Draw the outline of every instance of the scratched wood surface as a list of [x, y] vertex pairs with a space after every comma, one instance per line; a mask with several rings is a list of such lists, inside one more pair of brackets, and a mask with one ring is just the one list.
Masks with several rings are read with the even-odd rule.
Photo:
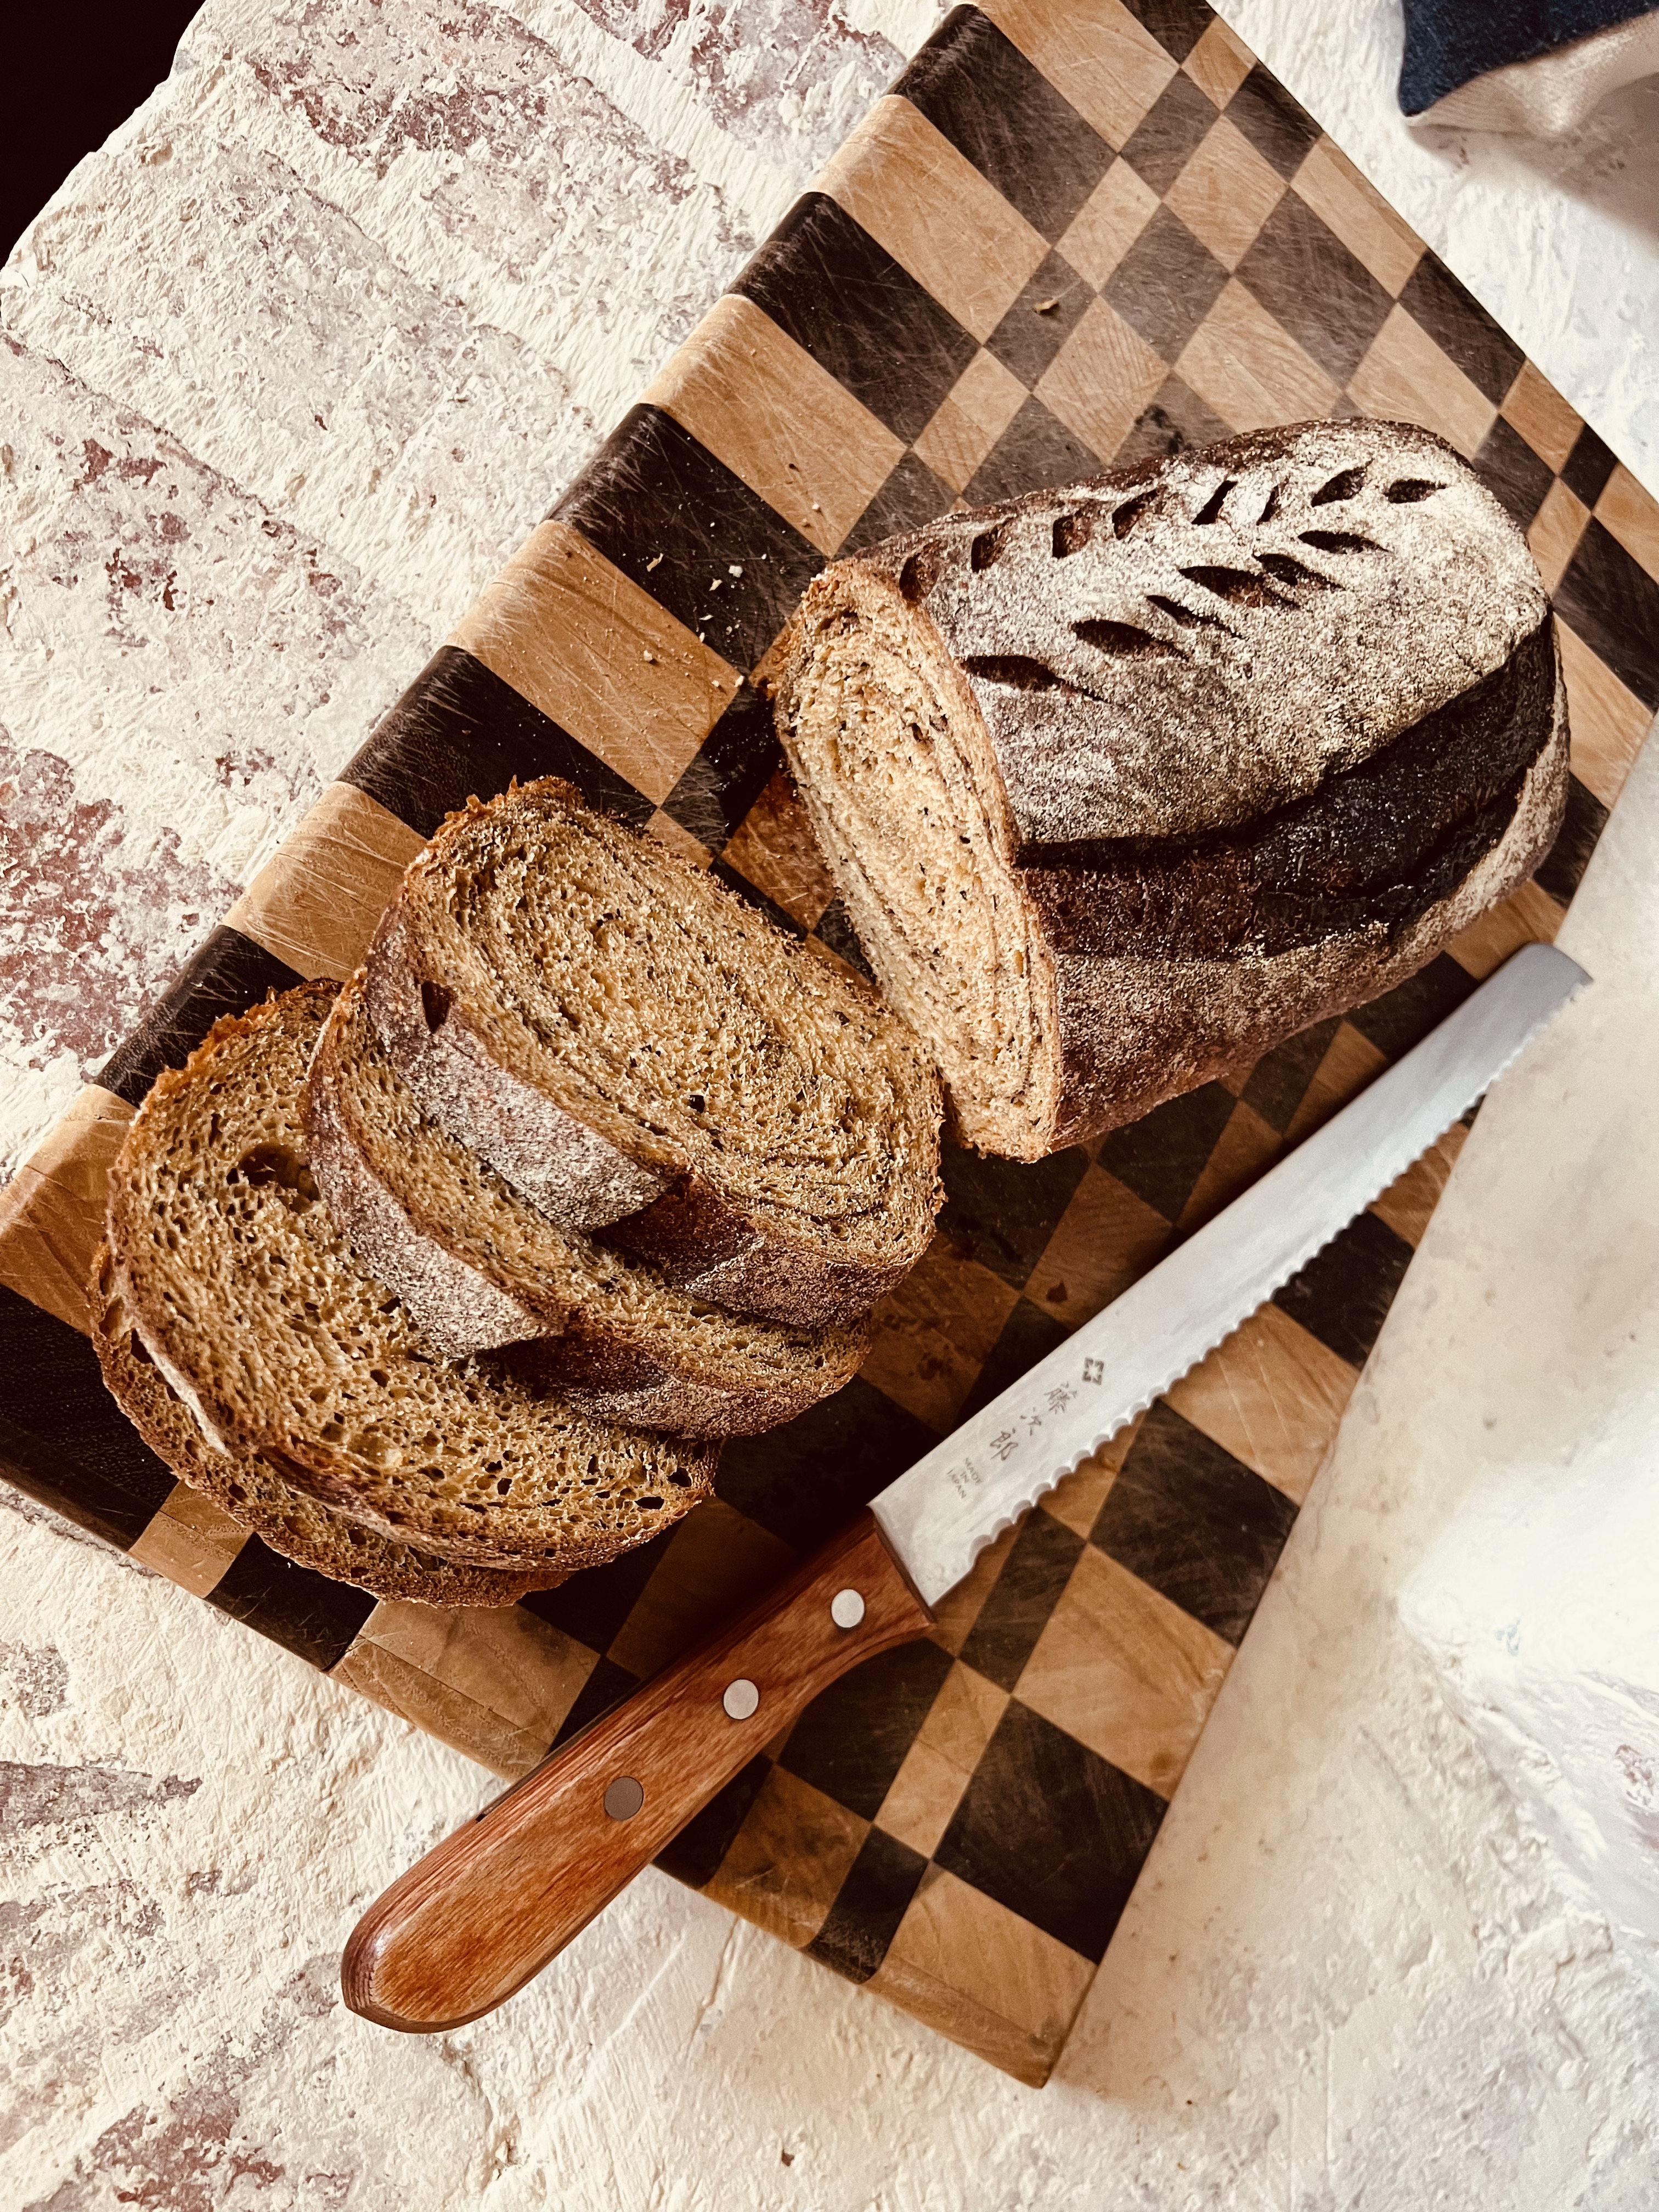
[[[1659, 518], [1633, 478], [1200, 0], [998, 2], [957, 10], [850, 137], [440, 647], [409, 688], [4, 1194], [0, 1237], [5, 1469], [19, 1485], [348, 1683], [511, 1777], [596, 1717], [839, 1524], [939, 1435], [1048, 1351], [1447, 1012], [1516, 944], [1555, 929], [1659, 700]], [[171, 1481], [98, 1389], [78, 1291], [119, 1132], [158, 1067], [179, 1060], [218, 1012], [355, 959], [400, 867], [451, 805], [549, 769], [708, 866], [833, 959], [862, 958], [787, 784], [750, 673], [822, 558], [944, 509], [1258, 423], [1350, 408], [1428, 421], [1474, 459], [1526, 530], [1555, 597], [1572, 705], [1574, 787], [1566, 830], [1535, 881], [1402, 989], [1092, 1146], [1025, 1169], [951, 1152], [939, 1237], [886, 1310], [872, 1358], [850, 1389], [781, 1432], [727, 1447], [717, 1500], [657, 1545], [497, 1616], [380, 1603], [288, 1564]], [[764, 1747], [659, 1863], [763, 1926], [1029, 2081], [1050, 2069], [1455, 1158], [1456, 1130], [1254, 1320], [981, 1561], [927, 1640], [871, 1662]], [[101, 467], [149, 468], [125, 431]], [[453, 506], [433, 527], [466, 527], [461, 447]], [[364, 422], [344, 442], [353, 453], [398, 428]], [[308, 607], [272, 626], [302, 642]], [[227, 504], [227, 531], [263, 527]]]

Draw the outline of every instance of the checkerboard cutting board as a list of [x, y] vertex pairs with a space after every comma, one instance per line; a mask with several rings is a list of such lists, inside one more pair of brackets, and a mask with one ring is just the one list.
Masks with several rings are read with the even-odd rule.
[[[694, 333], [152, 1012], [0, 1197], [0, 1467], [19, 1486], [505, 1777], [521, 1773], [817, 1543], [946, 1431], [1042, 1356], [1428, 1029], [1519, 942], [1553, 933], [1659, 702], [1659, 511], [1622, 466], [1200, 0], [999, 0], [957, 9]], [[939, 514], [1261, 424], [1353, 411], [1424, 421], [1471, 458], [1524, 529], [1555, 597], [1573, 720], [1571, 805], [1560, 842], [1534, 881], [1402, 988], [1091, 1146], [1025, 1167], [948, 1151], [939, 1236], [884, 1313], [874, 1352], [854, 1383], [782, 1431], [727, 1445], [715, 1501], [641, 1551], [501, 1612], [445, 1612], [371, 1598], [283, 1560], [167, 1474], [101, 1390], [82, 1296], [110, 1160], [155, 1073], [181, 1061], [216, 1018], [304, 977], [349, 972], [409, 858], [466, 795], [550, 771], [716, 873], [829, 959], [862, 964], [751, 682], [800, 590], [826, 559]], [[1458, 1128], [1211, 1358], [982, 1558], [927, 1641], [874, 1660], [817, 1701], [663, 1855], [666, 1869], [1030, 2082], [1050, 2070], [1457, 1152]]]

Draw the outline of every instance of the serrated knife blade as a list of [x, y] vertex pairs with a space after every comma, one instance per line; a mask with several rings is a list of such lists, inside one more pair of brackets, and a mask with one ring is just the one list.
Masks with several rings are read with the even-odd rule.
[[872, 1501], [872, 1516], [921, 1595], [932, 1606], [968, 1573], [979, 1552], [1239, 1327], [1476, 1102], [1547, 1021], [1590, 979], [1553, 945], [1530, 945], [1517, 952], [1444, 1022], [1255, 1184], [1018, 1381], [965, 1422]]
[[1553, 949], [1525, 947], [1422, 1043], [1093, 1321], [881, 1493], [864, 1513], [736, 1620], [720, 1627], [589, 1726], [393, 1883], [357, 1923], [343, 1958], [342, 1990], [353, 2010], [402, 2032], [433, 2032], [476, 2018], [520, 1988], [831, 1684], [872, 1657], [929, 1632], [932, 1605], [967, 1573], [981, 1548], [1244, 1321], [1474, 1103], [1547, 1020], [1589, 979]]

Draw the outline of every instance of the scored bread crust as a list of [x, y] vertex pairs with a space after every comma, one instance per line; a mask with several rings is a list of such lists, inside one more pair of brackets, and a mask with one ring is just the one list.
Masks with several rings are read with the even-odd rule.
[[380, 1044], [428, 1115], [568, 1230], [599, 1237], [708, 1303], [799, 1327], [843, 1323], [859, 1317], [907, 1274], [927, 1246], [942, 1192], [938, 1178], [939, 1086], [911, 1032], [866, 984], [816, 958], [704, 870], [586, 806], [570, 785], [550, 777], [452, 815], [409, 870], [370, 949], [364, 999]]
[[1510, 828], [1449, 893], [1396, 935], [1378, 925], [1251, 962], [1109, 957], [1061, 954], [1054, 957], [1056, 1023], [1063, 1041], [1060, 1104], [1047, 1149], [1086, 1141], [1101, 1130], [1134, 1120], [1166, 1100], [1254, 1062], [1291, 1034], [1392, 989], [1428, 963], [1449, 941], [1528, 877], [1554, 842], [1565, 803], [1566, 746], [1564, 689], [1559, 735], [1529, 770]]
[[808, 590], [773, 663], [777, 728], [811, 819], [882, 988], [934, 1054], [958, 1134], [982, 1150], [1029, 1159], [1139, 1117], [1168, 1097], [1252, 1060], [1307, 1024], [1389, 990], [1527, 876], [1549, 850], [1565, 805], [1566, 705], [1546, 594], [1523, 539], [1474, 473], [1440, 440], [1412, 426], [1355, 421], [1296, 425], [965, 513], [836, 562]]
[[91, 1278], [92, 1339], [105, 1384], [144, 1441], [180, 1480], [286, 1559], [380, 1598], [409, 1601], [445, 1608], [509, 1606], [533, 1590], [557, 1587], [566, 1577], [558, 1571], [518, 1573], [469, 1567], [392, 1540], [294, 1488], [270, 1462], [252, 1454], [228, 1455], [212, 1448], [138, 1341], [117, 1292], [106, 1245], [100, 1245]]
[[343, 987], [322, 1029], [307, 1075], [302, 1111], [308, 1161], [337, 1223], [363, 1263], [401, 1297], [431, 1348], [446, 1357], [546, 1339], [540, 1373], [589, 1413], [686, 1435], [753, 1434], [789, 1419], [850, 1380], [868, 1350], [870, 1324], [806, 1330], [727, 1314], [669, 1285], [659, 1274], [556, 1224], [423, 1114], [377, 1041], [363, 1007], [362, 970]]
[[356, 1260], [328, 1213], [306, 1160], [299, 1106], [306, 1067], [338, 986], [314, 981], [217, 1024], [184, 1066], [160, 1076], [129, 1129], [111, 1177], [106, 1226], [116, 1289], [147, 1352], [214, 1446], [275, 1458], [289, 1484], [394, 1540], [475, 1567], [562, 1571], [605, 1562], [671, 1526], [709, 1491], [718, 1449], [589, 1419], [534, 1376], [485, 1357], [447, 1364], [431, 1355], [400, 1302]]

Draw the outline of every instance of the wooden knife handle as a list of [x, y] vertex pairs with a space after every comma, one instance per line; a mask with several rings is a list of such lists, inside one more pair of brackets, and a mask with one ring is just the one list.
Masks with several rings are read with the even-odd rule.
[[866, 1659], [925, 1632], [933, 1617], [905, 1579], [867, 1513], [732, 1626], [713, 1635], [557, 1752], [409, 1870], [376, 1900], [355, 1929], [343, 1954], [342, 1991], [350, 2008], [380, 2025], [414, 2033], [460, 2026], [500, 2005], [540, 1971], [759, 1752], [835, 1680]]

